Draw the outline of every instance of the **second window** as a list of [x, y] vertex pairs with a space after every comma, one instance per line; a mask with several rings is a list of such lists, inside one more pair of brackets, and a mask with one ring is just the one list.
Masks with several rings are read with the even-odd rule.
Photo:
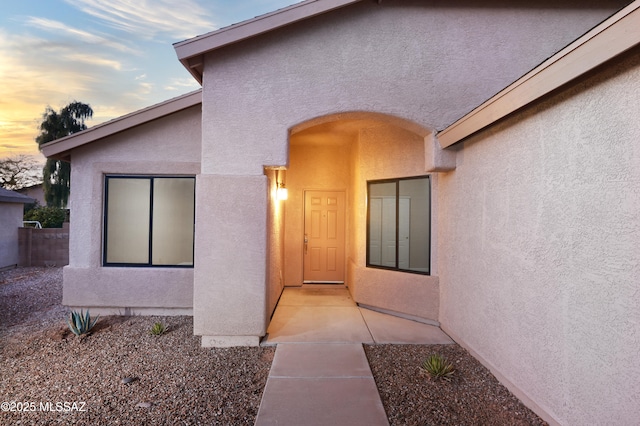
[[430, 274], [430, 180], [428, 176], [414, 178], [394, 179], [368, 182], [368, 219], [367, 242], [367, 266], [406, 271], [426, 274]]

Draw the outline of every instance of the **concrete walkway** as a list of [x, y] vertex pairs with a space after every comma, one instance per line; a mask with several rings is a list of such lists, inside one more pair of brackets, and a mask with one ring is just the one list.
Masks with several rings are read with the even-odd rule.
[[363, 349], [362, 344], [390, 343], [403, 344], [449, 344], [453, 341], [437, 327], [388, 315], [358, 307], [351, 298], [347, 289], [342, 286], [306, 285], [304, 287], [285, 288], [268, 329], [268, 336], [262, 344], [269, 345], [278, 344], [255, 424], [259, 426], [268, 425], [388, 425], [388, 421]]

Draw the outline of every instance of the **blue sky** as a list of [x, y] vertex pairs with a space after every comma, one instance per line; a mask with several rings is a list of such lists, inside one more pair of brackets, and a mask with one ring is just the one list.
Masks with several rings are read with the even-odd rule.
[[0, 159], [21, 154], [39, 155], [35, 141], [42, 116], [47, 106], [58, 109], [75, 100], [90, 104], [94, 111], [94, 118], [87, 123], [91, 126], [196, 89], [198, 85], [177, 59], [172, 43], [180, 41], [296, 3], [296, 0], [14, 0], [3, 0], [0, 12]]

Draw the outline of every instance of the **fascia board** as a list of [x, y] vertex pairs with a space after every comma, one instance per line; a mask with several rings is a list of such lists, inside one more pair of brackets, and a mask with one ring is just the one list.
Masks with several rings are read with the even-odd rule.
[[99, 124], [77, 133], [55, 140], [44, 145], [41, 148], [42, 153], [47, 157], [66, 159], [70, 150], [95, 141], [101, 139], [179, 111], [202, 103], [202, 89], [196, 91], [134, 112], [104, 123]]
[[437, 138], [442, 148], [446, 148], [460, 141], [552, 91], [640, 43], [640, 0], [636, 0], [582, 36], [469, 113], [438, 133]]

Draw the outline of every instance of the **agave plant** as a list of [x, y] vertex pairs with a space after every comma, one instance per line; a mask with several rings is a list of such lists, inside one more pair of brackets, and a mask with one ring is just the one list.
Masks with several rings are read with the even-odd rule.
[[167, 326], [166, 328], [161, 322], [157, 322], [151, 327], [150, 334], [153, 335], [160, 335], [164, 334], [167, 330]]
[[77, 336], [87, 335], [97, 322], [99, 315], [92, 320], [89, 313], [89, 310], [87, 310], [86, 314], [81, 310], [80, 312], [72, 311], [68, 320], [69, 329]]
[[437, 354], [432, 354], [423, 362], [422, 369], [428, 373], [432, 378], [437, 379], [441, 378], [445, 380], [450, 380], [455, 371], [453, 364], [449, 363], [447, 359]]

